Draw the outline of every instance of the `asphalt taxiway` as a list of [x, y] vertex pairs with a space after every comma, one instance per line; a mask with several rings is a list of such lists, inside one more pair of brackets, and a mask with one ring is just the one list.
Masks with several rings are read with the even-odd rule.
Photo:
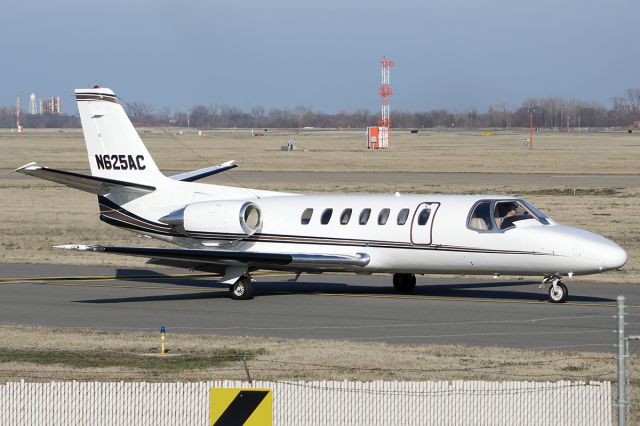
[[567, 279], [570, 294], [568, 304], [547, 303], [546, 291], [538, 288], [536, 281], [419, 277], [416, 292], [409, 294], [398, 294], [390, 286], [390, 276], [322, 275], [303, 275], [297, 283], [289, 281], [293, 276], [267, 273], [256, 275], [255, 298], [247, 301], [230, 301], [226, 286], [218, 285], [214, 276], [167, 269], [150, 270], [78, 266], [2, 264], [0, 268], [0, 323], [72, 328], [94, 328], [106, 330], [157, 330], [164, 325], [168, 332], [185, 333], [383, 341], [391, 343], [422, 344], [457, 344], [540, 349], [615, 352], [616, 296], [626, 295], [628, 308], [628, 334], [640, 334], [640, 285], [585, 283]]

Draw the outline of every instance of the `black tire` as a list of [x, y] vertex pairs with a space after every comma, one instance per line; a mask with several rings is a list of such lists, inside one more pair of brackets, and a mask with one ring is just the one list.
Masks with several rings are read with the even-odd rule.
[[395, 273], [393, 277], [393, 285], [395, 290], [399, 292], [404, 293], [410, 292], [414, 290], [416, 285], [416, 278], [414, 274]]
[[416, 277], [414, 274], [410, 274], [409, 279], [410, 292], [411, 291], [413, 291], [415, 289], [417, 280], [416, 281]]
[[401, 274], [394, 274], [392, 279], [394, 290], [395, 288], [398, 292], [399, 291], [399, 287], [401, 287], [400, 280], [402, 279], [400, 278]]
[[568, 290], [565, 284], [559, 281], [556, 285], [557, 289], [554, 293], [554, 289], [553, 285], [550, 286], [548, 291], [549, 301], [553, 303], [565, 303], [567, 299], [568, 295]]
[[242, 276], [233, 284], [229, 287], [230, 293], [230, 298], [234, 300], [247, 300], [252, 298], [253, 290], [253, 284], [250, 278], [245, 276]]

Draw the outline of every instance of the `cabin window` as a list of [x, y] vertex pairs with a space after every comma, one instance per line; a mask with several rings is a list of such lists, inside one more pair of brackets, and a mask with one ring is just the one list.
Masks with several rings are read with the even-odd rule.
[[366, 208], [364, 209], [363, 209], [359, 217], [359, 224], [361, 225], [365, 225], [367, 224], [370, 217], [371, 211], [371, 209], [370, 208]]
[[470, 216], [468, 226], [469, 228], [477, 230], [492, 230], [493, 226], [491, 216], [491, 201], [482, 201], [476, 204]]
[[418, 217], [418, 225], [422, 226], [426, 225], [429, 219], [430, 215], [430, 211], [428, 208], [424, 208], [420, 213]]
[[346, 225], [348, 224], [352, 213], [352, 209], [350, 208], [346, 208], [342, 213], [340, 219], [340, 224], [342, 225]]
[[378, 224], [381, 225], [385, 225], [389, 217], [390, 211], [390, 209], [389, 208], [385, 208], [380, 211], [378, 218]]
[[399, 211], [397, 218], [397, 224], [400, 225], [404, 225], [407, 221], [409, 213], [409, 209], [407, 208], [405, 208]]
[[312, 208], [308, 208], [303, 211], [301, 218], [301, 224], [305, 225], [310, 223], [311, 218], [313, 213], [313, 209]]
[[321, 224], [325, 225], [328, 224], [331, 218], [333, 210], [332, 208], [328, 208], [323, 211], [321, 218]]

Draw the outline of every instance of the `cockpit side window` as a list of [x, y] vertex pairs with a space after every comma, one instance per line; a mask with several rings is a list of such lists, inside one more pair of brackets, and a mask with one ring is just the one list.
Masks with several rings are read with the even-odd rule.
[[491, 216], [491, 201], [482, 201], [477, 203], [469, 217], [468, 227], [475, 230], [485, 231], [493, 229], [493, 222]]
[[495, 202], [494, 213], [495, 221], [497, 228], [503, 230], [511, 228], [515, 226], [515, 222], [528, 219], [535, 219], [544, 224], [548, 224], [548, 222], [542, 213], [528, 204], [526, 204], [520, 200], [509, 200], [499, 201], [501, 200]]
[[505, 229], [509, 228], [513, 226], [514, 218], [523, 213], [521, 207], [516, 202], [510, 201], [500, 201], [495, 203], [494, 214], [496, 225], [498, 229]]
[[516, 226], [515, 222], [528, 219], [534, 219], [544, 225], [549, 225], [546, 215], [526, 201], [517, 199], [503, 199], [501, 200], [486, 200], [480, 201], [473, 206], [467, 225], [470, 229], [481, 231], [490, 231], [497, 232], [510, 229]]

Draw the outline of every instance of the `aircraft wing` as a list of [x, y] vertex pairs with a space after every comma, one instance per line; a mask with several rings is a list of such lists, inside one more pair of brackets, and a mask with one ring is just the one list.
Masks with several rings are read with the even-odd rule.
[[220, 173], [233, 168], [238, 167], [234, 160], [232, 160], [227, 162], [217, 165], [188, 172], [170, 176], [171, 179], [188, 182], [192, 182], [214, 174]]
[[127, 247], [92, 245], [64, 245], [55, 247], [70, 250], [100, 252], [151, 258], [155, 260], [160, 259], [184, 263], [205, 264], [231, 266], [247, 266], [251, 268], [281, 270], [339, 268], [354, 267], [353, 269], [366, 266], [371, 259], [367, 253], [358, 253], [354, 255], [322, 254], [280, 253], [207, 249], [157, 248]]
[[156, 188], [152, 186], [117, 180], [93, 176], [72, 172], [54, 169], [42, 166], [33, 162], [16, 169], [15, 172], [21, 173], [63, 184], [72, 188], [99, 195], [104, 195], [112, 192], [116, 188], [125, 188], [134, 192], [138, 192], [143, 194], [153, 192]]

